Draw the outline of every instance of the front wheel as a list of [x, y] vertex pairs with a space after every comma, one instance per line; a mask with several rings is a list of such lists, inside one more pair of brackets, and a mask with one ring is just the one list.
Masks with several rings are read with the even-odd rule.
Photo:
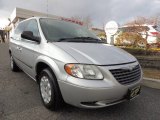
[[11, 54], [10, 56], [10, 66], [12, 71], [15, 72], [19, 71], [19, 68], [14, 61], [13, 57], [12, 56]]
[[39, 85], [40, 93], [43, 103], [45, 107], [51, 110], [56, 110], [60, 108], [63, 102], [60, 90], [59, 89], [59, 88], [56, 78], [53, 74], [51, 70], [47, 68], [48, 69], [44, 69], [41, 73], [39, 77]]

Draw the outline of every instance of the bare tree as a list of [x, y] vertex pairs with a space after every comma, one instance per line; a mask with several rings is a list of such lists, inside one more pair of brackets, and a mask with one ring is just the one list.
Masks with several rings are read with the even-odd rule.
[[[148, 27], [144, 25], [147, 24], [156, 25], [158, 22], [158, 17], [152, 17], [148, 18], [144, 17], [136, 17], [134, 20], [127, 23], [124, 25], [130, 26], [132, 26], [127, 28], [129, 32], [132, 31], [130, 32], [134, 32], [138, 34], [142, 34], [145, 35], [145, 39], [144, 40], [146, 41], [143, 42], [145, 45], [147, 50], [148, 45], [147, 47], [148, 30]], [[143, 41], [139, 41], [141, 42]]]
[[130, 28], [132, 32], [134, 32], [138, 34], [142, 34], [145, 35], [145, 39], [141, 39], [141, 41], [138, 41], [142, 43], [142, 41], [145, 45], [146, 50], [150, 47], [147, 43], [148, 33], [148, 29], [147, 24], [150, 25], [160, 26], [160, 14], [159, 16], [149, 17], [150, 18], [142, 17], [137, 17], [132, 21], [129, 22], [124, 25], [128, 26], [132, 26]]
[[74, 16], [70, 18], [73, 20], [80, 21], [82, 21], [84, 26], [85, 26], [89, 29], [93, 26], [91, 17], [90, 16], [82, 17], [78, 16]]
[[87, 28], [91, 28], [93, 26], [91, 17], [89, 16], [83, 18], [84, 25], [88, 26], [87, 27]]
[[144, 17], [140, 17], [142, 16], [137, 17], [133, 20], [129, 22], [128, 22], [124, 25], [142, 25], [146, 24], [155, 25], [160, 24], [160, 14], [159, 16], [157, 15], [158, 16], [148, 17], [150, 18]]

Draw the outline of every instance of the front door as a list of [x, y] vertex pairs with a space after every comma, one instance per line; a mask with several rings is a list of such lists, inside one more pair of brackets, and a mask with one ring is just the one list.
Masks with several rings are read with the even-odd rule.
[[[26, 39], [21, 38], [21, 61], [23, 62], [23, 66], [22, 67], [24, 71], [25, 72], [30, 75], [30, 76], [34, 78], [35, 76], [34, 68], [35, 64], [36, 60], [35, 62], [37, 55], [38, 57], [38, 53], [37, 50], [39, 49], [40, 45], [39, 43]], [[24, 31], [32, 31], [34, 36], [39, 37], [40, 37], [39, 29], [38, 28], [38, 24], [36, 19], [32, 19], [26, 22], [28, 22], [28, 23]]]

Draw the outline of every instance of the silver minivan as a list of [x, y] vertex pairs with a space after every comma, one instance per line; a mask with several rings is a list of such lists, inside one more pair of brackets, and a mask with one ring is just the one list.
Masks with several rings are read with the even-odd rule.
[[108, 106], [123, 102], [124, 101], [131, 100], [138, 96], [140, 93], [141, 86], [140, 85], [142, 77], [142, 71], [137, 59], [128, 53], [121, 49], [104, 43], [95, 35], [88, 30], [84, 27], [77, 24], [58, 19], [44, 18], [34, 17], [23, 21], [19, 23], [14, 32], [11, 36], [9, 50], [11, 61], [11, 71], [17, 71], [22, 70], [34, 80], [38, 83], [41, 97], [44, 105], [49, 109], [56, 110], [62, 106], [64, 102], [78, 107], [85, 108], [99, 108]]

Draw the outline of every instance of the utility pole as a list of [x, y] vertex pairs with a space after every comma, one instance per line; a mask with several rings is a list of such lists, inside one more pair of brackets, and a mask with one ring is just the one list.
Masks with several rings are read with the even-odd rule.
[[48, 0], [46, 1], [47, 3], [46, 8], [47, 16], [48, 18]]

